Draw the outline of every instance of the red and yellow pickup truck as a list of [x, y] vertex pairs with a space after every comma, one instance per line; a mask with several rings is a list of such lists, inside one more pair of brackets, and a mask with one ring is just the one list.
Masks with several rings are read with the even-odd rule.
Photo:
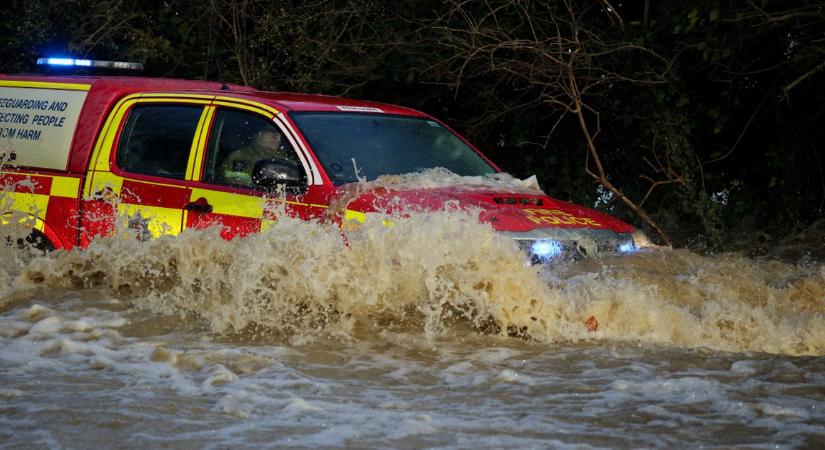
[[[538, 188], [509, 177], [462, 137], [428, 114], [403, 107], [321, 95], [263, 92], [247, 87], [204, 81], [114, 76], [0, 75], [0, 186], [6, 201], [2, 222], [31, 225], [30, 239], [49, 249], [69, 249], [86, 246], [93, 238], [113, 234], [117, 220], [124, 220], [143, 238], [174, 235], [186, 229], [219, 226], [226, 240], [264, 230], [282, 213], [308, 220], [335, 220], [345, 226], [409, 210], [436, 211], [448, 204], [478, 211], [479, 220], [517, 241], [536, 260], [545, 261], [568, 249], [582, 255], [633, 250], [647, 243], [644, 235], [629, 225], [610, 216], [544, 195]], [[437, 170], [441, 181], [432, 185], [372, 184], [376, 178]]]

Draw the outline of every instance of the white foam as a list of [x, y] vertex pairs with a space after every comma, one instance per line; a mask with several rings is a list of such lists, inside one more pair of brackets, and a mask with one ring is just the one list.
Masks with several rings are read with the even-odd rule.
[[28, 395], [30, 395], [26, 392], [18, 389], [0, 389], [0, 397], [8, 397], [6, 398], [15, 397], [22, 397]]
[[677, 378], [657, 379], [646, 381], [618, 380], [610, 384], [611, 388], [617, 391], [637, 395], [642, 395], [646, 397], [667, 399], [683, 403], [692, 403], [724, 398], [724, 394], [720, 388], [719, 382], [715, 380], [692, 377], [681, 377]]
[[65, 321], [62, 317], [58, 316], [50, 316], [36, 322], [30, 329], [29, 332], [32, 333], [43, 334], [47, 334], [56, 333], [62, 330], [65, 326]]
[[303, 399], [299, 398], [292, 398], [289, 402], [282, 410], [285, 414], [292, 416], [308, 413], [318, 412], [323, 410], [321, 407], [314, 405], [307, 401]]
[[510, 369], [503, 369], [498, 373], [497, 378], [505, 382], [512, 383], [519, 383], [527, 385], [531, 385], [536, 384], [532, 377], [521, 374], [514, 370]]
[[401, 175], [388, 175], [382, 176], [371, 182], [361, 184], [371, 187], [379, 186], [401, 190], [406, 189], [421, 189], [452, 188], [502, 190], [531, 193], [536, 194], [542, 194], [537, 179], [535, 175], [523, 180], [514, 177], [506, 173], [498, 173], [482, 176], [460, 176], [442, 168], [434, 168], [417, 173]]
[[238, 380], [238, 376], [220, 363], [209, 370], [209, 375], [203, 383], [204, 387], [210, 389], [213, 387], [231, 383]]
[[412, 436], [423, 435], [435, 433], [438, 429], [435, 425], [432, 417], [426, 414], [419, 414], [412, 417], [404, 419], [401, 423], [391, 429], [386, 437], [393, 440], [406, 438]]
[[758, 405], [758, 409], [764, 414], [769, 416], [788, 417], [807, 419], [811, 417], [810, 412], [797, 406], [787, 405], [783, 405], [767, 402], [760, 402]]
[[740, 375], [747, 376], [755, 374], [757, 371], [755, 364], [751, 361], [743, 360], [745, 361], [736, 361], [731, 364], [730, 371], [733, 373]]

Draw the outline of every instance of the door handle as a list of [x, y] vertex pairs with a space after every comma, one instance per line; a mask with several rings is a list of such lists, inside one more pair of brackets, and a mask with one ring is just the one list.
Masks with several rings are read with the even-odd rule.
[[189, 211], [201, 213], [213, 213], [213, 207], [205, 198], [201, 197], [195, 201], [186, 204], [185, 207], [186, 210]]

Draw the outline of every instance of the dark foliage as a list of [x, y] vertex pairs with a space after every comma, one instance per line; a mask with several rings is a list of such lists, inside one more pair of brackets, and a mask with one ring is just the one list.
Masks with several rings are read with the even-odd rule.
[[[28, 1], [11, 0], [0, 12], [0, 72], [31, 72], [37, 56], [60, 53], [104, 59], [137, 60], [146, 63], [148, 75], [202, 78], [249, 84], [263, 89], [320, 92], [403, 104], [435, 114], [466, 134], [505, 169], [518, 176], [536, 175], [551, 195], [603, 208], [641, 225], [644, 212], [679, 244], [718, 250], [741, 235], [780, 238], [822, 219], [825, 205], [825, 6], [824, 0], [656, 2], [580, 1], [565, 2], [498, 0], [484, 2], [424, 1], [419, 2], [211, 0], [205, 2], [104, 0]], [[604, 177], [598, 184], [594, 154], [603, 165]], [[581, 102], [585, 129], [576, 117], [575, 102]]]

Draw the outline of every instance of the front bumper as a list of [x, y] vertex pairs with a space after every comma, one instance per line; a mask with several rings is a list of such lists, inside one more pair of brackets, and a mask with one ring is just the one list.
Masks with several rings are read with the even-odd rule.
[[640, 230], [633, 233], [618, 233], [610, 230], [584, 229], [541, 228], [525, 232], [500, 232], [501, 235], [514, 239], [518, 246], [529, 255], [531, 262], [535, 264], [552, 263], [567, 261], [577, 261], [585, 258], [608, 254], [631, 253], [649, 245], [649, 241]]

